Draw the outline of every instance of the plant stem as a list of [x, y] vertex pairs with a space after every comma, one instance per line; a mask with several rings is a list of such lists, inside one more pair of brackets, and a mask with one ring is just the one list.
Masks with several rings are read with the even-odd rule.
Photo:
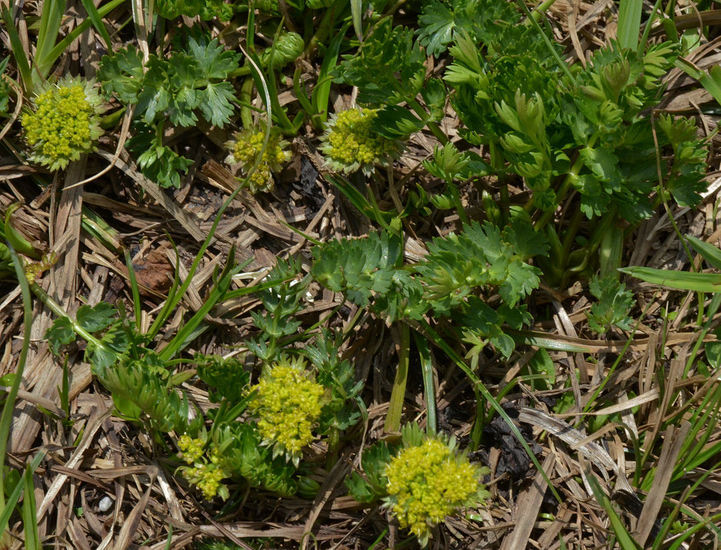
[[398, 357], [398, 366], [394, 381], [384, 428], [386, 432], [395, 433], [400, 431], [401, 418], [407, 382], [409, 359], [410, 333], [410, 327], [406, 324], [394, 325], [392, 329], [396, 343], [396, 349]]
[[[439, 141], [443, 145], [449, 143], [449, 139], [436, 123], [431, 121], [427, 121], [426, 124], [427, 127]], [[408, 106], [423, 120], [427, 118], [428, 114], [419, 102], [415, 99], [410, 99], [408, 102]]]

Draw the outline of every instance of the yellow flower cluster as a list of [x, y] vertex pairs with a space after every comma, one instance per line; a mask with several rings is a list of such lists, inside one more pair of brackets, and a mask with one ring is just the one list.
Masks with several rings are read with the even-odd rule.
[[227, 161], [232, 164], [239, 163], [244, 174], [248, 174], [262, 152], [262, 157], [254, 172], [250, 176], [248, 182], [251, 192], [264, 191], [271, 191], [273, 187], [272, 173], [280, 171], [285, 163], [290, 159], [290, 153], [283, 148], [288, 144], [283, 141], [277, 133], [271, 132], [265, 151], [262, 150], [265, 137], [265, 132], [261, 130], [243, 130], [236, 135], [235, 140], [229, 144], [232, 152]]
[[180, 450], [179, 457], [189, 466], [180, 468], [183, 475], [188, 482], [196, 486], [207, 500], [213, 499], [216, 495], [220, 495], [223, 499], [227, 498], [228, 490], [220, 481], [230, 476], [223, 466], [219, 452], [214, 448], [210, 451], [209, 460], [204, 459], [204, 441], [199, 438], [194, 439], [187, 435], [182, 435], [177, 443]]
[[441, 522], [459, 508], [473, 502], [474, 498], [481, 494], [482, 486], [479, 479], [483, 469], [469, 463], [465, 458], [455, 456], [452, 450], [443, 442], [437, 439], [426, 439], [422, 444], [405, 448], [386, 465], [388, 502], [401, 527], [410, 529], [423, 544], [427, 543], [431, 528]]
[[360, 109], [352, 108], [339, 113], [330, 120], [327, 132], [323, 136], [323, 143], [320, 148], [325, 155], [327, 164], [333, 169], [347, 173], [355, 172], [360, 169], [367, 174], [372, 173], [375, 165], [384, 163], [397, 152], [398, 144], [393, 140], [387, 139], [375, 133], [372, 127], [373, 122], [377, 115], [377, 109]]
[[255, 393], [249, 407], [258, 418], [258, 428], [265, 443], [274, 445], [277, 451], [276, 455], [284, 454], [297, 464], [300, 458], [301, 449], [315, 439], [312, 430], [321, 413], [325, 389], [313, 379], [312, 374], [305, 370], [303, 362], [280, 361], [253, 387]]
[[51, 170], [58, 170], [66, 167], [70, 161], [76, 160], [83, 154], [93, 150], [94, 142], [102, 133], [99, 124], [98, 107], [101, 102], [91, 83], [67, 79], [55, 85], [49, 85], [34, 98], [33, 103], [34, 110], [23, 113], [22, 120], [26, 141], [34, 149], [30, 159], [46, 166]]

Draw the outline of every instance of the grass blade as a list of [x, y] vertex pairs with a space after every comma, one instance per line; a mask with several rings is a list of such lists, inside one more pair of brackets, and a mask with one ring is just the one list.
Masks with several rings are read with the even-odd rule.
[[94, 3], [90, 0], [81, 0], [82, 3], [91, 22], [104, 41], [109, 52], [113, 52], [113, 48], [111, 38]]
[[642, 9], [643, 4], [642, 0], [621, 0], [619, 8], [618, 27], [617, 36], [620, 47], [637, 51], [639, 38]]
[[36, 517], [36, 502], [34, 493], [33, 472], [27, 467], [24, 473], [22, 482], [24, 494], [23, 503], [21, 511], [22, 518], [25, 537], [25, 550], [42, 550], [42, 545], [40, 539]]
[[422, 374], [427, 414], [426, 430], [429, 435], [435, 434], [437, 427], [437, 416], [435, 398], [435, 391], [433, 375], [433, 366], [430, 351], [427, 340], [417, 333], [415, 333], [415, 342], [418, 350]]
[[[9, 496], [7, 502], [2, 506], [0, 506], [0, 536], [2, 535], [7, 527], [10, 517], [23, 491], [24, 486], [22, 481], [17, 483], [17, 484]], [[40, 451], [33, 459], [31, 463], [26, 466], [26, 470], [33, 474], [45, 456], [45, 451]]]
[[620, 517], [614, 509], [610, 500], [601, 487], [592, 472], [590, 470], [586, 472], [586, 477], [596, 499], [604, 509], [608, 515], [613, 530], [618, 540], [618, 543], [622, 550], [640, 550], [641, 548], [633, 539], [631, 535], [623, 524]]
[[40, 24], [40, 28], [38, 32], [35, 55], [33, 62], [34, 68], [37, 72], [36, 77], [45, 80], [58, 56], [51, 55], [56, 42], [63, 16], [67, 7], [65, 0], [45, 0], [43, 3]]
[[708, 273], [693, 273], [678, 271], [663, 270], [645, 267], [629, 267], [619, 269], [621, 272], [650, 283], [659, 285], [674, 289], [712, 293], [721, 291], [721, 275]]
[[385, 432], [392, 433], [400, 432], [402, 412], [407, 383], [409, 363], [410, 333], [410, 327], [406, 324], [392, 326], [392, 330], [396, 344], [396, 350], [398, 357], [398, 363], [392, 389], [388, 410], [385, 421]]
[[362, 43], [363, 39], [362, 12], [362, 0], [350, 0], [350, 4], [352, 16], [352, 19], [354, 30], [359, 41]]
[[8, 35], [10, 42], [10, 46], [26, 93], [31, 93], [33, 89], [32, 74], [29, 60], [22, 45], [22, 42], [15, 26], [14, 20], [8, 7], [2, 7], [2, 16]]
[[[24, 271], [22, 263], [11, 243], [6, 241], [7, 246], [13, 263], [22, 294], [24, 318], [23, 341], [12, 386], [7, 394], [0, 418], [0, 468], [4, 466], [10, 429], [17, 396], [21, 382], [28, 354], [31, 335], [31, 328], [33, 323], [32, 310], [32, 302], [29, 284]], [[0, 509], [4, 508], [4, 476], [0, 475]], [[0, 528], [1, 533], [4, 528]]]
[[688, 236], [687, 239], [697, 253], [701, 255], [707, 262], [711, 266], [721, 271], [721, 249], [711, 244], [692, 236]]

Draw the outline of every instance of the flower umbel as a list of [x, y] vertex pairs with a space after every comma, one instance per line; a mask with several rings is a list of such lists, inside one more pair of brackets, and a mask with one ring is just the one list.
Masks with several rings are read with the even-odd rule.
[[367, 109], [351, 108], [331, 116], [326, 132], [322, 137], [323, 142], [320, 148], [326, 158], [326, 162], [332, 169], [346, 173], [351, 173], [360, 169], [367, 175], [371, 175], [376, 164], [384, 164], [398, 152], [399, 146], [397, 141], [385, 138], [377, 134], [372, 127], [373, 121], [377, 116], [377, 109]]
[[196, 486], [202, 493], [206, 500], [211, 500], [217, 495], [224, 500], [228, 498], [229, 492], [226, 486], [221, 483], [222, 479], [229, 477], [230, 473], [223, 466], [221, 457], [218, 449], [214, 447], [210, 449], [208, 458], [205, 457], [205, 442], [199, 438], [194, 439], [187, 435], [182, 435], [177, 442], [179, 450], [178, 456], [188, 465], [179, 468], [183, 476], [190, 483]]
[[[271, 132], [264, 151], [265, 132], [261, 130], [246, 130], [236, 133], [235, 140], [226, 144], [231, 151], [226, 160], [229, 164], [239, 164], [243, 176], [250, 174], [247, 185], [253, 193], [260, 191], [272, 191], [274, 183], [272, 173], [281, 171], [285, 163], [289, 161], [291, 156], [289, 151], [285, 150], [288, 144], [283, 140], [277, 132]], [[262, 156], [255, 170], [251, 173], [252, 169], [262, 152]]]
[[310, 443], [314, 438], [312, 430], [321, 413], [325, 388], [316, 382], [312, 373], [306, 370], [303, 360], [294, 361], [283, 358], [261, 377], [260, 382], [252, 388], [256, 392], [248, 406], [258, 419], [258, 429], [266, 444], [274, 446], [274, 457], [283, 454], [297, 465], [300, 459], [302, 448]]
[[406, 447], [387, 463], [385, 472], [388, 482], [386, 504], [397, 518], [401, 527], [410, 529], [413, 534], [417, 536], [422, 545], [426, 546], [432, 528], [464, 506], [476, 504], [483, 500], [487, 494], [479, 479], [486, 469], [470, 463], [465, 456], [456, 454], [453, 449], [453, 444], [449, 445], [437, 438], [426, 438], [418, 444]]
[[27, 144], [32, 148], [31, 160], [47, 167], [52, 171], [63, 169], [72, 161], [78, 160], [82, 154], [94, 151], [95, 142], [103, 133], [100, 127], [100, 109], [102, 101], [92, 82], [71, 78], [63, 78], [55, 84], [46, 84], [32, 100], [32, 110], [25, 112], [21, 118]]

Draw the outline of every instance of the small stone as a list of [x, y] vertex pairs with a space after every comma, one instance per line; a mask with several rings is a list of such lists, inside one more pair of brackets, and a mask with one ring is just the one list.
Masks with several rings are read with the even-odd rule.
[[113, 499], [107, 496], [104, 496], [100, 501], [98, 504], [98, 510], [103, 513], [108, 511], [112, 508], [113, 504]]

